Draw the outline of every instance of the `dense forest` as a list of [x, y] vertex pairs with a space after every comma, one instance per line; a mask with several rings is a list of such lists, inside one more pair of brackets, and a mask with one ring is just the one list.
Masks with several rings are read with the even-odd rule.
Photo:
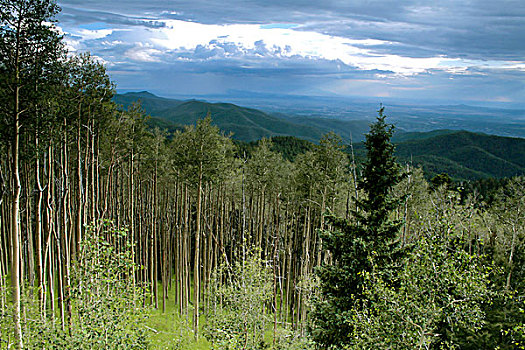
[[[228, 349], [510, 349], [525, 348], [525, 249], [525, 177], [516, 177], [460, 189], [445, 174], [427, 181], [421, 168], [396, 161], [391, 140], [394, 131], [380, 108], [376, 122], [369, 127], [360, 162], [337, 135], [329, 132], [315, 145], [290, 138], [264, 139], [252, 144], [235, 142], [212, 124], [212, 113], [179, 131], [148, 127], [145, 111], [137, 103], [123, 109], [112, 100], [116, 90], [103, 65], [88, 54], [69, 55], [53, 20], [59, 9], [49, 0], [0, 0], [1, 18], [0, 37], [0, 348], [52, 349], [195, 348]], [[478, 190], [484, 186], [489, 196], [481, 197]]]
[[[325, 117], [289, 116], [283, 113], [270, 115], [261, 111], [232, 104], [203, 102], [194, 100], [184, 101], [158, 97], [148, 92], [130, 92], [123, 94], [116, 94], [112, 100], [127, 109], [134, 103], [139, 103], [150, 117], [146, 124], [152, 128], [158, 127], [168, 132], [183, 131], [185, 125], [194, 124], [209, 112], [213, 117], [212, 124], [231, 137], [239, 146], [244, 142], [254, 145], [262, 138], [271, 138], [274, 144], [274, 150], [281, 152], [286, 159], [291, 160], [295, 152], [307, 147], [308, 142], [317, 143], [327, 133], [336, 132], [345, 143], [352, 143], [357, 161], [364, 159], [365, 151], [362, 142], [372, 120], [363, 119], [357, 120]], [[427, 132], [409, 132], [398, 127], [392, 141], [396, 146], [395, 153], [399, 161], [422, 167], [427, 179], [446, 172], [456, 182], [477, 180], [489, 178], [507, 178], [525, 175], [525, 138], [505, 137], [461, 130], [435, 130]], [[348, 145], [346, 151], [351, 154], [352, 150]], [[289, 148], [296, 149], [290, 153]]]

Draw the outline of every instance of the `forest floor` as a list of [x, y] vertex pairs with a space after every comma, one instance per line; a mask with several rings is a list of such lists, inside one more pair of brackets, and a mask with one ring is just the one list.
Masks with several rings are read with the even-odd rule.
[[[159, 293], [158, 297], [159, 301], [159, 309], [152, 308], [148, 313], [149, 317], [146, 323], [146, 327], [148, 327], [150, 344], [152, 349], [184, 349], [207, 350], [211, 349], [211, 345], [202, 335], [197, 342], [195, 339], [192, 324], [193, 315], [191, 313], [186, 316], [181, 316], [175, 303], [174, 298], [175, 293], [174, 288], [175, 284], [173, 283], [171, 288], [167, 294], [172, 297], [166, 299], [166, 308], [164, 313], [162, 309], [162, 286], [159, 280]], [[204, 322], [204, 317], [201, 317], [200, 321], [201, 329]], [[199, 331], [202, 333], [202, 329]]]

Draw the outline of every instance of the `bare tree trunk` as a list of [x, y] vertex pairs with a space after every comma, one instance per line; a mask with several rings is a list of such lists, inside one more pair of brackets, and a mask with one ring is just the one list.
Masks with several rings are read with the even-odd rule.
[[64, 270], [63, 289], [64, 287], [63, 296], [63, 302], [65, 302], [65, 308], [67, 315], [67, 319], [69, 330], [72, 322], [71, 313], [72, 313], [70, 297], [70, 288], [71, 284], [70, 279], [70, 246], [69, 223], [70, 223], [69, 216], [69, 182], [68, 165], [67, 136], [67, 122], [64, 117], [64, 134], [62, 174], [63, 178], [62, 209], [62, 233], [61, 237], [63, 242], [62, 251], [64, 260], [63, 263]]
[[[134, 195], [134, 160], [134, 148], [132, 148], [130, 158], [130, 170], [129, 168], [130, 186], [129, 191], [130, 219], [129, 230], [131, 242], [131, 258], [133, 263], [137, 263], [135, 255], [135, 225], [134, 214], [135, 216], [134, 203], [135, 200]], [[136, 273], [134, 270], [131, 274], [132, 279], [133, 293], [133, 297], [134, 303], [136, 298], [135, 291], [136, 293]]]
[[81, 157], [82, 159], [81, 144], [81, 104], [79, 103], [78, 109], [77, 142], [77, 197], [76, 230], [76, 240], [77, 244], [75, 247], [76, 254], [80, 252], [80, 246], [82, 239], [82, 231], [84, 223], [84, 218], [82, 210], [83, 208], [83, 185], [82, 168], [82, 164]]
[[44, 291], [43, 274], [44, 276], [43, 267], [43, 258], [42, 251], [43, 247], [42, 242], [42, 203], [43, 191], [40, 180], [40, 165], [39, 144], [38, 129], [35, 134], [35, 147], [37, 151], [35, 159], [35, 185], [37, 194], [35, 214], [35, 226], [37, 265], [38, 293], [38, 297], [41, 315], [43, 315], [44, 307]]
[[[52, 238], [54, 228], [53, 224], [54, 220], [53, 219], [54, 217], [52, 205], [52, 200], [54, 188], [52, 178], [53, 180], [53, 150], [51, 144], [48, 148], [47, 171], [46, 198], [45, 224], [46, 242], [45, 253], [46, 259], [44, 262], [44, 271], [46, 271], [46, 263], [47, 265], [49, 288], [48, 286], [50, 303], [49, 303], [51, 314], [54, 314], [54, 297], [55, 297], [53, 269]], [[46, 293], [44, 293], [44, 298], [46, 297]]]
[[91, 196], [90, 200], [91, 208], [91, 223], [96, 223], [97, 216], [96, 215], [96, 183], [95, 170], [96, 172], [95, 151], [95, 130], [94, 121], [92, 117], [91, 119], [90, 132], [91, 136], [90, 147], [90, 163], [91, 177], [90, 175], [91, 180], [90, 184], [91, 190], [90, 192]]
[[[13, 187], [13, 191], [11, 211], [11, 236], [12, 252], [11, 271], [13, 307], [13, 318], [15, 333], [16, 346], [19, 350], [23, 348], [23, 343], [20, 316], [21, 307], [20, 300], [20, 265], [21, 261], [20, 248], [20, 228], [19, 224], [20, 218], [20, 197], [21, 187], [19, 169], [19, 149], [20, 127], [20, 108], [19, 104], [20, 86], [15, 86], [15, 105], [13, 113], [14, 120], [13, 133], [12, 155], [13, 159], [13, 178], [12, 183]], [[16, 75], [17, 83], [19, 80], [19, 73], [17, 69]], [[18, 44], [17, 47], [17, 62], [19, 57], [18, 54]]]
[[512, 272], [513, 268], [513, 260], [515, 249], [517, 243], [517, 239], [518, 231], [515, 224], [513, 222], [512, 227], [513, 236], [512, 237], [511, 248], [508, 261], [509, 269], [508, 276], [507, 274], [506, 290], [510, 290]]
[[154, 276], [153, 280], [154, 288], [154, 299], [155, 309], [158, 309], [158, 259], [158, 229], [157, 222], [159, 209], [158, 211], [157, 190], [157, 183], [158, 181], [157, 176], [158, 168], [157, 161], [155, 161], [154, 178], [153, 188], [152, 217], [153, 248], [153, 267]]
[[199, 171], [199, 179], [197, 193], [197, 209], [196, 222], [194, 258], [194, 325], [194, 329], [195, 339], [198, 339], [199, 325], [199, 308], [200, 286], [200, 251], [201, 217], [202, 195], [202, 190], [203, 164], [201, 163]]

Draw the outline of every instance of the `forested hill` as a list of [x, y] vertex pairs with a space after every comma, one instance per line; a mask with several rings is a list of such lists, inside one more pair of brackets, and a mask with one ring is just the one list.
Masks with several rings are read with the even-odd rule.
[[[418, 133], [400, 133], [395, 141], [396, 147], [396, 155], [401, 163], [411, 163], [422, 167], [428, 179], [438, 174], [447, 173], [455, 180], [473, 180], [487, 178], [501, 178], [519, 175], [525, 175], [525, 139], [495, 136], [463, 131], [437, 130], [432, 132]], [[314, 144], [292, 137], [272, 137], [274, 151], [281, 153], [285, 159], [294, 160], [297, 155], [312, 149]], [[359, 160], [364, 157], [365, 151], [362, 143], [354, 143], [355, 154]], [[241, 150], [249, 152], [256, 147], [256, 142], [247, 143], [239, 143]]]
[[[293, 160], [296, 155], [311, 148], [306, 141], [316, 142], [327, 132], [334, 131], [342, 136], [343, 140], [348, 144], [353, 138], [357, 157], [365, 151], [359, 142], [368, 129], [368, 121], [353, 121], [308, 117], [274, 116], [258, 110], [227, 103], [211, 103], [194, 100], [184, 101], [159, 97], [145, 91], [115, 95], [114, 101], [126, 108], [133, 103], [139, 101], [147, 113], [151, 115], [150, 125], [171, 131], [182, 129], [183, 125], [194, 124], [210, 112], [214, 124], [227, 134], [233, 133], [232, 137], [239, 141], [238, 145], [242, 147], [242, 152], [248, 152], [255, 147], [256, 141], [264, 137], [274, 137], [274, 150], [280, 152], [287, 160]], [[456, 180], [465, 180], [495, 177], [499, 178], [525, 174], [525, 139], [489, 135], [464, 131], [444, 130], [436, 130], [428, 132], [405, 132], [397, 130], [392, 139], [397, 146], [396, 153], [400, 161], [422, 166], [428, 179], [440, 173], [446, 173]]]
[[350, 121], [311, 117], [290, 117], [272, 115], [256, 109], [242, 107], [231, 103], [212, 103], [195, 100], [183, 101], [158, 97], [147, 91], [118, 94], [114, 97], [114, 101], [126, 108], [133, 103], [139, 101], [144, 109], [152, 118], [149, 123], [152, 126], [158, 126], [163, 129], [174, 130], [186, 125], [196, 124], [197, 120], [201, 119], [210, 113], [214, 124], [227, 134], [232, 133], [232, 138], [243, 141], [254, 141], [264, 137], [283, 136], [294, 136], [301, 139], [317, 142], [326, 132], [335, 131], [342, 136], [345, 141], [353, 140], [362, 140], [364, 134], [368, 129], [369, 122], [365, 120], [358, 121], [354, 120]]
[[493, 177], [497, 178], [508, 177], [525, 174], [525, 139], [496, 136], [462, 131], [439, 134], [428, 138], [421, 138], [425, 133], [421, 133], [419, 138], [398, 143], [396, 149], [397, 156], [403, 161], [411, 161], [422, 166], [427, 176], [431, 176], [442, 173], [446, 173], [456, 180], [469, 179], [475, 179]]
[[183, 101], [160, 98], [148, 92], [117, 94], [113, 100], [125, 108], [132, 103], [139, 101], [146, 112], [154, 118], [153, 123], [165, 128], [173, 128], [194, 124], [209, 113], [212, 117], [214, 124], [227, 134], [232, 133], [233, 138], [244, 141], [251, 141], [265, 137], [293, 135], [306, 140], [315, 141], [320, 139], [324, 133], [322, 130], [306, 125], [298, 125], [255, 109], [245, 108], [230, 103], [211, 103], [195, 100]]

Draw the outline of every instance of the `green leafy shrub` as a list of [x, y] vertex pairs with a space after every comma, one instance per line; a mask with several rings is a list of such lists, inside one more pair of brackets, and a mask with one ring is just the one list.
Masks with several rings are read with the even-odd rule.
[[[131, 242], [126, 229], [118, 229], [110, 222], [103, 222], [100, 227], [90, 227], [87, 231], [86, 238], [83, 242], [80, 257], [72, 269], [73, 280], [71, 292], [75, 326], [71, 334], [71, 344], [75, 348], [93, 348], [116, 349], [128, 348], [139, 349], [147, 347], [146, 334], [143, 324], [146, 318], [143, 307], [144, 290], [131, 281], [138, 268], [133, 261]], [[118, 246], [113, 242], [119, 242]]]
[[[100, 226], [88, 228], [78, 257], [71, 267], [71, 320], [63, 325], [56, 316], [42, 317], [38, 303], [34, 297], [38, 293], [27, 286], [22, 296], [23, 313], [22, 326], [25, 342], [24, 346], [28, 349], [145, 349], [149, 346], [145, 327], [146, 315], [143, 305], [144, 290], [139, 286], [132, 283], [132, 275], [139, 269], [133, 262], [132, 251], [127, 230], [117, 228], [110, 222], [104, 222]], [[0, 349], [13, 347], [12, 310], [9, 304], [0, 309]], [[9, 288], [2, 288], [0, 298], [8, 301]]]
[[204, 335], [213, 345], [212, 349], [226, 349], [230, 350], [243, 349], [265, 349], [264, 336], [266, 324], [272, 321], [264, 309], [272, 299], [272, 277], [269, 267], [259, 258], [259, 254], [252, 252], [245, 262], [240, 261], [231, 266], [226, 265], [217, 269], [214, 274], [208, 290], [210, 301], [209, 311], [206, 317], [206, 323], [204, 327]]

